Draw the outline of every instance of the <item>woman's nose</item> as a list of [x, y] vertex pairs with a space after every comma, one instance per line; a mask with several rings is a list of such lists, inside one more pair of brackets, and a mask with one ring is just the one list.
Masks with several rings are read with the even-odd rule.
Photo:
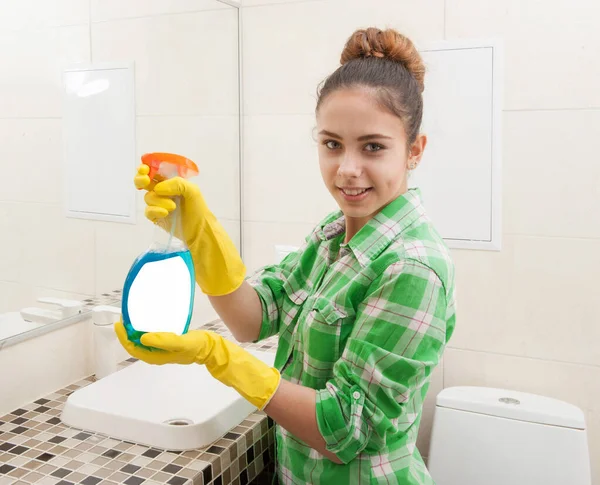
[[347, 154], [341, 159], [338, 171], [339, 176], [352, 177], [357, 177], [361, 175], [362, 170], [360, 162], [357, 157]]

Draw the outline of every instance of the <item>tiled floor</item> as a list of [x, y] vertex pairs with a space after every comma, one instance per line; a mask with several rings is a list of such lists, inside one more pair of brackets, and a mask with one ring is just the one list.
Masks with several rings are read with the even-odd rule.
[[[70, 393], [93, 382], [91, 377], [58, 391], [0, 418], [0, 485], [38, 484], [43, 485], [104, 484], [159, 485], [245, 485], [252, 482], [272, 459], [273, 447], [273, 423], [263, 412], [256, 412], [208, 447], [186, 452], [176, 452], [151, 448], [71, 428], [62, 424], [59, 418], [63, 405]], [[225, 335], [231, 335], [219, 321], [203, 327]], [[276, 343], [272, 339], [259, 345], [252, 344], [247, 347], [271, 351]], [[128, 366], [134, 359], [121, 364]]]

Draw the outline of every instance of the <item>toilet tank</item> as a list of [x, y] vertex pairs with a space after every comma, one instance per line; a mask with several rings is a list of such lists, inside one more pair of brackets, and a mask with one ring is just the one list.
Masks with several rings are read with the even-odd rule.
[[590, 465], [587, 436], [584, 415], [580, 409], [570, 404], [546, 397], [508, 390], [478, 387], [453, 387], [442, 390], [437, 396], [432, 433], [428, 469], [437, 485], [591, 485]]

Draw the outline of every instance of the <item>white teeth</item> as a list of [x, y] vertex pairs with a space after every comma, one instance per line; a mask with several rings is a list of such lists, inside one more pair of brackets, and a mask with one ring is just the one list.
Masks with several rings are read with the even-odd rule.
[[368, 189], [342, 189], [343, 192], [347, 195], [354, 196], [359, 195], [365, 192]]

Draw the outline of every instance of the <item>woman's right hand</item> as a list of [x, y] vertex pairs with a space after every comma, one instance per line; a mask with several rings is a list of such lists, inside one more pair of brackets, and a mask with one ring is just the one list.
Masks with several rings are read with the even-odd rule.
[[204, 199], [198, 187], [194, 184], [184, 179], [177, 177], [157, 183], [149, 178], [149, 167], [141, 163], [134, 178], [134, 186], [140, 190], [147, 190], [144, 199], [146, 204], [145, 213], [146, 218], [155, 223], [168, 232], [172, 230], [170, 226], [172, 218], [168, 217], [177, 207], [174, 197], [180, 197], [181, 205], [181, 227], [183, 234], [176, 231], [175, 236], [185, 241], [188, 247], [192, 245], [197, 237], [196, 231], [197, 227], [193, 222], [201, 219], [203, 214], [209, 211]]
[[185, 241], [193, 258], [197, 282], [203, 292], [210, 296], [222, 296], [233, 292], [243, 283], [246, 269], [234, 244], [207, 205], [198, 186], [180, 177], [165, 180], [157, 183], [149, 178], [149, 166], [142, 164], [138, 169], [134, 179], [135, 188], [147, 190], [144, 198], [146, 203], [145, 215], [150, 220], [158, 224], [165, 230], [170, 230], [171, 218], [166, 217], [177, 207], [174, 198], [179, 196], [182, 234], [175, 233], [176, 237]]

